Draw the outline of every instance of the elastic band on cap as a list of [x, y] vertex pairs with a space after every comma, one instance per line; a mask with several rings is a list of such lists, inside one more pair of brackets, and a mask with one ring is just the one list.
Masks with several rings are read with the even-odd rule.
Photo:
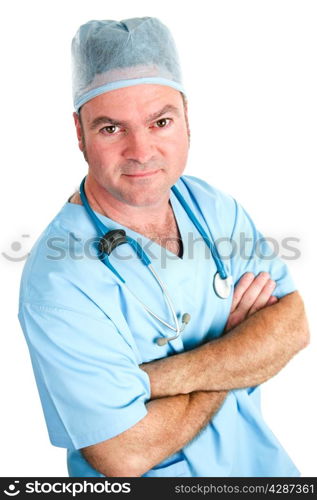
[[77, 113], [81, 106], [90, 100], [97, 96], [110, 91], [117, 89], [131, 86], [135, 86], [141, 84], [156, 84], [171, 87], [185, 94], [184, 89], [182, 85], [174, 81], [163, 78], [151, 77], [145, 78], [131, 79], [114, 82], [109, 83], [91, 90], [85, 94], [79, 99], [74, 103], [74, 107]]

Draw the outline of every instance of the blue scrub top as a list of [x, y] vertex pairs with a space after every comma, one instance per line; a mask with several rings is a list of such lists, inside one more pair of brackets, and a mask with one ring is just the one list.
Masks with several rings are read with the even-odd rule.
[[[139, 368], [140, 364], [194, 348], [207, 340], [216, 338], [222, 334], [228, 318], [232, 299], [222, 300], [215, 295], [212, 284], [216, 266], [204, 242], [171, 190], [170, 198], [183, 243], [184, 255], [180, 258], [149, 239], [99, 214], [100, 220], [111, 229], [122, 228], [142, 245], [169, 291], [179, 317], [187, 311], [192, 317], [181, 337], [162, 347], [154, 343], [158, 335], [173, 335], [145, 311], [133, 294], [97, 258], [96, 241], [97, 233], [83, 206], [67, 202], [36, 242], [23, 270], [20, 293], [19, 318], [28, 345], [51, 444], [67, 448], [68, 474], [73, 477], [104, 477], [81, 456], [79, 449], [108, 439], [128, 429], [142, 419], [147, 413], [146, 404], [150, 397], [150, 385], [148, 375]], [[230, 391], [219, 411], [202, 432], [179, 452], [168, 458], [146, 473], [143, 477], [184, 476], [242, 477], [247, 476], [298, 476], [299, 472], [263, 419], [260, 406], [260, 386]], [[277, 284], [274, 294], [280, 298], [296, 289], [285, 264], [278, 257], [272, 258], [272, 250], [255, 227], [247, 212], [231, 197], [193, 176], [183, 176], [175, 184], [210, 237], [217, 241], [222, 260], [236, 283], [245, 272], [268, 271]], [[110, 260], [131, 289], [158, 315], [173, 324], [159, 286], [128, 245], [121, 245], [112, 253]], [[241, 237], [247, 242], [241, 246]]]

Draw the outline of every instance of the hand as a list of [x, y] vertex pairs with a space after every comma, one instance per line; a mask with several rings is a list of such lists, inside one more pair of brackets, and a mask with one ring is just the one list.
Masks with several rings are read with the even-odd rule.
[[256, 277], [253, 273], [247, 272], [240, 279], [234, 290], [233, 300], [228, 320], [224, 331], [227, 332], [239, 324], [260, 309], [278, 302], [278, 299], [272, 295], [274, 289], [276, 284], [270, 277], [269, 273], [265, 272], [261, 272]]

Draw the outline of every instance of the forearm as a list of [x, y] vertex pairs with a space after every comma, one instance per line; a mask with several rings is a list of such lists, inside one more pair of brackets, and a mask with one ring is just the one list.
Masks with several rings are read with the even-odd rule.
[[142, 420], [128, 430], [113, 438], [96, 445], [90, 446], [82, 450], [85, 458], [95, 469], [107, 476], [119, 477], [140, 476], [169, 456], [180, 450], [201, 431], [215, 414], [222, 404], [226, 396], [227, 392], [195, 392], [190, 394], [168, 397], [148, 402], [147, 407], [148, 413]]
[[228, 333], [219, 338], [190, 351], [165, 358], [140, 366], [149, 374], [151, 385], [151, 398], [157, 398], [168, 395], [185, 394], [198, 390], [229, 390], [247, 387], [262, 383], [274, 375], [301, 349], [308, 343], [308, 328], [303, 304], [299, 295], [295, 292], [284, 297], [277, 303], [254, 314]]

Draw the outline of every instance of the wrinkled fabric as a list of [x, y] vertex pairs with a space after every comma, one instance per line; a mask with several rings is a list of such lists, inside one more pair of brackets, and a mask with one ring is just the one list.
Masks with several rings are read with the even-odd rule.
[[[109, 229], [121, 228], [140, 243], [152, 260], [152, 264], [167, 287], [179, 318], [186, 312], [191, 315], [191, 320], [179, 338], [162, 346], [157, 346], [156, 337], [173, 334], [143, 309], [139, 302], [116, 276], [98, 260], [94, 245], [88, 248], [98, 234], [83, 206], [70, 203], [65, 204], [37, 241], [25, 265], [21, 283], [19, 319], [27, 341], [51, 443], [56, 446], [67, 448], [68, 474], [73, 477], [102, 477], [81, 455], [80, 448], [112, 438], [139, 422], [147, 413], [146, 404], [150, 397], [150, 386], [147, 374], [138, 367], [142, 363], [183, 352], [222, 335], [229, 315], [232, 298], [223, 300], [216, 296], [212, 285], [216, 267], [204, 242], [171, 190], [170, 199], [183, 243], [183, 254], [180, 258], [154, 242], [100, 214], [95, 213]], [[143, 477], [186, 476], [236, 476], [299, 476], [299, 471], [263, 419], [260, 406], [260, 386], [230, 391], [219, 411], [201, 433], [179, 452], [171, 456], [146, 473]], [[234, 199], [197, 178], [183, 175], [175, 184], [208, 234], [217, 243], [227, 241], [239, 243], [241, 234], [245, 236], [244, 256], [237, 250], [231, 254], [219, 245], [218, 250], [235, 284], [245, 272], [267, 271], [276, 282], [275, 295], [280, 298], [296, 289], [286, 265], [277, 257], [268, 258], [272, 252], [246, 212]], [[153, 277], [128, 245], [119, 245], [110, 257], [112, 263], [129, 286], [152, 311], [173, 324], [160, 289]], [[257, 244], [260, 240], [264, 259], [260, 255]]]

